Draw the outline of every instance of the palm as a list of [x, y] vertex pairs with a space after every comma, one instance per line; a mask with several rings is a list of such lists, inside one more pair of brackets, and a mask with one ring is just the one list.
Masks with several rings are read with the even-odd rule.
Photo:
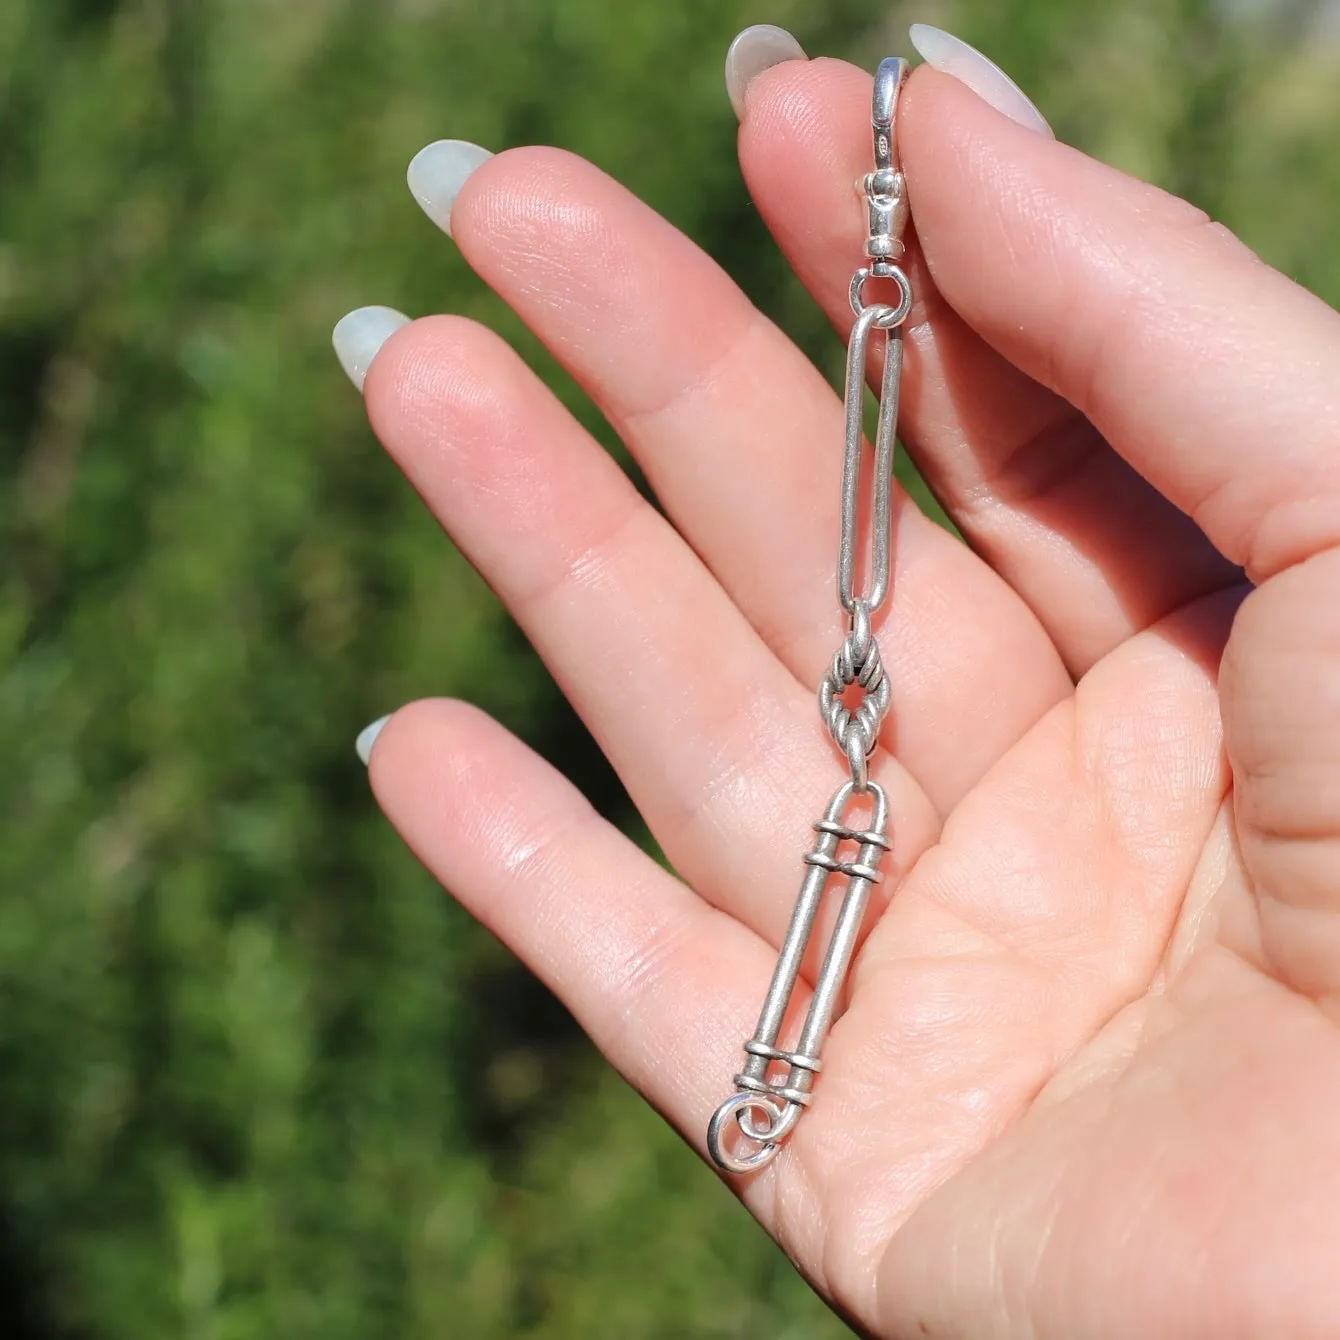
[[[1189, 335], [1155, 313], [1128, 348], [1107, 340], [1142, 298], [1040, 219], [1097, 210], [1107, 256], [1150, 239], [1139, 269], [1235, 293], [1245, 307], [1295, 303], [1305, 339], [1336, 339], [1331, 314], [1247, 262], [1180, 205], [1005, 124], [948, 80], [914, 77], [903, 115], [904, 154], [925, 261], [916, 261], [903, 434], [980, 557], [903, 505], [898, 519], [892, 609], [879, 633], [895, 694], [877, 777], [892, 796], [894, 895], [871, 918], [814, 1105], [776, 1161], [740, 1193], [811, 1278], [863, 1327], [889, 1335], [1179, 1335], [1262, 1330], [1301, 1336], [1324, 1325], [1298, 1301], [1327, 1276], [1309, 1243], [1334, 1152], [1326, 1099], [1340, 1087], [1340, 1050], [1319, 1008], [1340, 961], [1326, 941], [1324, 847], [1340, 778], [1327, 770], [1322, 676], [1325, 558], [1298, 563], [1326, 540], [1328, 465], [1268, 405], [1252, 425], [1260, 387], [1203, 383], [1170, 360]], [[489, 721], [458, 704], [422, 703], [397, 715], [372, 758], [378, 798], [427, 865], [557, 989], [617, 1066], [700, 1146], [709, 1113], [727, 1092], [787, 921], [809, 828], [844, 773], [818, 722], [812, 690], [841, 633], [833, 596], [840, 408], [822, 380], [704, 257], [592, 169], [560, 154], [520, 150], [482, 168], [457, 201], [451, 227], [468, 258], [567, 363], [626, 438], [691, 550], [500, 342], [471, 324], [438, 317], [392, 336], [365, 386], [373, 424], [440, 518], [512, 608], [609, 754], [683, 879], [681, 884], [601, 823], [564, 781]], [[861, 229], [849, 189], [864, 160], [869, 82], [848, 67], [818, 62], [771, 71], [752, 93], [740, 149], [754, 196], [804, 281], [839, 321]], [[1277, 431], [1295, 443], [1292, 481], [1271, 473], [1252, 442]], [[1257, 326], [1209, 312], [1204, 339], [1249, 344]], [[1245, 607], [1237, 561], [1266, 581]], [[1293, 1133], [1262, 1163], [1272, 1121]], [[1223, 457], [1196, 454], [1231, 431]], [[1233, 630], [1221, 705], [1219, 660]]]
[[[1091, 1334], [1097, 1318], [1115, 1315], [1113, 1335], [1299, 1334], [1283, 1269], [1309, 1237], [1306, 1203], [1319, 1195], [1318, 1170], [1333, 1164], [1335, 1135], [1315, 1121], [1262, 1167], [1253, 1158], [1278, 1140], [1281, 1117], [1340, 1071], [1340, 1039], [1303, 1000], [1258, 966], [1260, 931], [1231, 816], [1211, 672], [1234, 607], [1231, 597], [1116, 648], [947, 818], [943, 839], [918, 861], [896, 894], [904, 912], [871, 930], [849, 1007], [826, 1052], [825, 1105], [798, 1128], [774, 1212], [797, 1235], [804, 1260], [839, 1263], [825, 1281], [838, 1297], [866, 1295], [880, 1329], [891, 1334], [994, 1334], [991, 1326], [1026, 1317], [1039, 1335]], [[1266, 1213], [1272, 1226], [1296, 1225], [1258, 1257], [1244, 1251], [1244, 1232], [1259, 1236]]]

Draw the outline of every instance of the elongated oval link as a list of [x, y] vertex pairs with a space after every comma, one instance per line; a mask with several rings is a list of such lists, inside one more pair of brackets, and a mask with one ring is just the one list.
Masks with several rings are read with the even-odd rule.
[[854, 586], [859, 540], [861, 461], [864, 441], [863, 420], [865, 374], [871, 333], [892, 310], [883, 304], [870, 304], [858, 316], [852, 330], [848, 353], [846, 377], [846, 435], [842, 481], [841, 526], [838, 573], [838, 594], [844, 610], [854, 615], [858, 599], [864, 601], [874, 613], [883, 603], [889, 591], [891, 539], [891, 507], [894, 455], [901, 380], [903, 345], [901, 326], [889, 330], [882, 379], [875, 445], [871, 523], [870, 589], [858, 597]]
[[[757, 1170], [774, 1156], [809, 1102], [814, 1077], [822, 1068], [820, 1052], [832, 1023], [873, 885], [881, 879], [879, 864], [891, 844], [887, 836], [889, 812], [887, 793], [876, 783], [868, 782], [865, 789], [871, 804], [871, 817], [863, 828], [841, 821], [849, 804], [862, 796], [851, 780], [836, 790], [821, 820], [815, 824], [816, 842], [804, 858], [806, 873], [753, 1037], [745, 1043], [746, 1062], [735, 1078], [736, 1092], [717, 1109], [708, 1130], [708, 1150], [714, 1162], [725, 1171], [741, 1173]], [[781, 1049], [778, 1040], [814, 927], [823, 892], [834, 875], [847, 880], [839, 915], [828, 943], [815, 989], [795, 1048]], [[734, 1125], [743, 1144], [756, 1146], [743, 1154], [728, 1143]], [[858, 845], [854, 859], [844, 859], [838, 852], [843, 841]], [[781, 1077], [768, 1079], [769, 1066], [776, 1064], [786, 1067]], [[761, 1113], [767, 1121], [761, 1126], [756, 1118]]]

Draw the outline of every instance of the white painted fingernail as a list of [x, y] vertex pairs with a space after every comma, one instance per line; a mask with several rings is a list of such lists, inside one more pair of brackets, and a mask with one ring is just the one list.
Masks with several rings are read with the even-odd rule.
[[386, 340], [397, 330], [409, 323], [410, 318], [392, 308], [381, 306], [368, 306], [351, 311], [337, 323], [332, 333], [332, 342], [339, 361], [356, 388], [361, 392], [370, 365]]
[[725, 59], [725, 80], [729, 99], [738, 119], [744, 120], [747, 88], [764, 71], [784, 62], [808, 59], [805, 52], [795, 37], [785, 29], [772, 25], [755, 25], [742, 30], [731, 43]]
[[996, 110], [1028, 129], [1052, 138], [1054, 134], [1045, 118], [1009, 75], [982, 53], [948, 32], [927, 24], [912, 24], [909, 35], [912, 45], [933, 68], [958, 79]]
[[451, 235], [450, 222], [452, 207], [464, 184], [477, 168], [493, 156], [491, 152], [472, 143], [458, 140], [441, 140], [430, 144], [418, 152], [410, 162], [407, 172], [409, 189], [425, 212], [447, 235]]
[[365, 766], [369, 765], [373, 747], [378, 737], [386, 724], [392, 717], [388, 714], [373, 722], [362, 730], [356, 738], [355, 745], [356, 752]]

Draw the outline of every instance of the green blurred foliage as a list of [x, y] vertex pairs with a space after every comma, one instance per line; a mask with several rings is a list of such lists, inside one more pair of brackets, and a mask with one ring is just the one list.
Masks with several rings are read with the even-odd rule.
[[0, 739], [0, 1329], [19, 1340], [498, 1337], [834, 1336], [845, 1333], [712, 1176], [595, 1058], [564, 1012], [421, 872], [375, 812], [350, 740], [372, 716], [425, 692], [471, 697], [565, 769], [605, 812], [640, 833], [622, 790], [513, 627], [376, 447], [327, 344], [332, 321], [365, 301], [470, 314], [501, 330], [611, 448], [609, 433], [525, 330], [471, 274], [403, 191], [402, 166], [422, 143], [446, 134], [496, 147], [543, 140], [586, 154], [699, 240], [832, 373], [842, 353], [767, 241], [741, 183], [719, 68], [728, 38], [747, 21], [787, 23], [811, 49], [873, 64], [917, 17], [950, 25], [1018, 75], [1067, 140], [1190, 195], [1331, 301], [1340, 296], [1337, 60], [1306, 10], [1233, 17], [1201, 0], [1157, 0], [1076, 10], [1061, 0], [971, 0], [916, 12], [855, 2], [577, 0], [3, 0], [0, 22]]

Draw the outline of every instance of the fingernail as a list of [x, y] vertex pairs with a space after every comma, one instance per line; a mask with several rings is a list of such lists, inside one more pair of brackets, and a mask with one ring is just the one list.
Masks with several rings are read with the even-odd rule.
[[337, 323], [332, 333], [332, 342], [339, 361], [355, 387], [361, 392], [369, 366], [384, 343], [391, 335], [409, 322], [410, 318], [392, 308], [381, 306], [368, 306], [351, 311]]
[[986, 56], [950, 33], [927, 24], [912, 24], [909, 34], [911, 43], [928, 64], [934, 68], [959, 80], [995, 109], [1024, 127], [1052, 138], [1054, 133], [1041, 113], [1010, 76]]
[[410, 162], [407, 172], [409, 189], [425, 212], [447, 235], [451, 236], [450, 219], [453, 205], [463, 186], [476, 169], [493, 156], [491, 152], [469, 142], [457, 140], [441, 140], [430, 144], [418, 152]]
[[356, 738], [355, 745], [356, 752], [365, 766], [369, 765], [373, 747], [380, 733], [391, 718], [390, 713], [376, 720], [362, 730]]
[[755, 25], [742, 30], [731, 43], [725, 59], [725, 82], [730, 101], [739, 121], [744, 119], [747, 88], [764, 71], [787, 61], [808, 59], [805, 52], [795, 37], [785, 29], [772, 25]]

